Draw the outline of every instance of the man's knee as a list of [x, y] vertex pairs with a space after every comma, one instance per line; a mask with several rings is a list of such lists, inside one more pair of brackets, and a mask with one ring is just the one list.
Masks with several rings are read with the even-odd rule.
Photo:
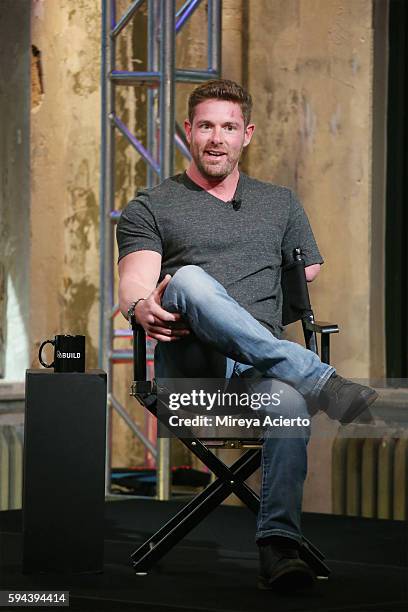
[[186, 265], [179, 268], [173, 276], [171, 282], [184, 283], [189, 283], [194, 282], [202, 277], [207, 274], [200, 266], [194, 265]]
[[198, 297], [207, 293], [210, 288], [213, 281], [212, 277], [205, 272], [201, 267], [194, 265], [186, 265], [179, 268], [172, 278], [167, 288], [166, 293], [176, 292], [178, 294], [182, 293], [191, 297]]

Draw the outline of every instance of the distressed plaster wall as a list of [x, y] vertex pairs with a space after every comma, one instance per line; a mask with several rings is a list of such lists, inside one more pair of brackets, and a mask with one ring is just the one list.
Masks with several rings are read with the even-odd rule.
[[[101, 6], [100, 0], [33, 0], [32, 38], [40, 59], [41, 84], [36, 81], [37, 71], [33, 74], [32, 88], [33, 92], [31, 137], [32, 237], [31, 271], [32, 281], [31, 306], [32, 362], [37, 365], [37, 347], [41, 340], [57, 333], [82, 333], [87, 337], [87, 368], [97, 367], [99, 304], [99, 221], [100, 132]], [[145, 185], [145, 164], [121, 136], [116, 134], [116, 208], [122, 208], [134, 194], [137, 188]], [[134, 24], [124, 30], [117, 42], [117, 68], [130, 70], [137, 69], [144, 60], [146, 50], [144, 32], [146, 13], [143, 9]], [[145, 135], [145, 91], [124, 87], [119, 89], [116, 98], [117, 114], [142, 141]], [[118, 415], [114, 411], [112, 422], [112, 465], [130, 465], [140, 463], [144, 450]], [[144, 412], [129, 396], [129, 382], [132, 376], [131, 365], [117, 365], [114, 372], [114, 392], [139, 426], [144, 427]], [[117, 4], [117, 16], [121, 15], [130, 4], [125, 0], [119, 0]], [[114, 322], [117, 327], [127, 326], [121, 316]], [[118, 342], [114, 348], [120, 348], [126, 343]]]
[[36, 353], [40, 341], [57, 333], [81, 333], [87, 336], [87, 367], [96, 367], [97, 361], [99, 260], [98, 252], [99, 216], [98, 212], [100, 113], [100, 4], [97, 0], [59, 1], [35, 0], [32, 4], [32, 42], [40, 53], [42, 85], [40, 93], [33, 80], [35, 93], [33, 97], [31, 123], [31, 236], [31, 329], [32, 363], [37, 366]]
[[29, 320], [29, 228], [30, 206], [29, 171], [29, 147], [30, 63], [31, 59], [30, 44], [30, 7], [22, 0], [5, 0], [1, 3], [0, 20], [1, 57], [0, 62], [0, 378], [11, 380], [24, 380], [25, 370], [29, 364], [28, 352]]
[[308, 213], [326, 263], [311, 292], [319, 306], [319, 318], [338, 322], [342, 329], [341, 338], [335, 338], [333, 344], [333, 361], [346, 376], [367, 378], [370, 374], [370, 336], [381, 331], [370, 329], [370, 312], [377, 305], [370, 302], [370, 286], [376, 279], [370, 279], [372, 193], [371, 189], [373, 48], [372, 5], [371, 0], [288, 0], [284, 2], [260, 0], [249, 4], [249, 86], [255, 97], [254, 119], [259, 128], [248, 154], [248, 169], [262, 179], [274, 181], [294, 188], [300, 196]]
[[[259, 178], [290, 186], [300, 195], [310, 219], [322, 253], [326, 261], [318, 278], [310, 288], [319, 319], [338, 322], [342, 334], [332, 340], [332, 361], [342, 374], [352, 377], [380, 376], [384, 373], [383, 291], [379, 294], [383, 281], [382, 253], [384, 228], [382, 224], [384, 199], [378, 191], [375, 198], [376, 242], [372, 243], [373, 194], [372, 181], [374, 44], [373, 13], [374, 4], [369, 0], [259, 0], [247, 3], [248, 17], [248, 86], [254, 97], [254, 119], [258, 129], [247, 154], [246, 169]], [[318, 433], [309, 444], [309, 467], [304, 499], [305, 510], [331, 511], [331, 441], [337, 430], [336, 423], [328, 423], [324, 439]], [[380, 125], [377, 151], [377, 169], [380, 173], [384, 150], [380, 131], [384, 129], [384, 107], [377, 119]], [[289, 338], [300, 338], [299, 329], [290, 329]], [[383, 26], [381, 34], [383, 55], [386, 30]], [[374, 255], [377, 266], [372, 265]]]

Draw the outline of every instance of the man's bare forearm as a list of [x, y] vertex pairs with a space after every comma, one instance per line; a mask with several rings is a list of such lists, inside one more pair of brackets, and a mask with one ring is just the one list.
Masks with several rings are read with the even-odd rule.
[[147, 298], [155, 287], [148, 287], [138, 282], [131, 278], [121, 280], [119, 287], [119, 306], [123, 315], [127, 318], [127, 312], [132, 304], [141, 298]]
[[147, 298], [156, 287], [160, 275], [161, 265], [161, 255], [152, 251], [139, 251], [125, 256], [119, 263], [119, 306], [123, 315], [127, 318], [127, 313], [131, 305], [141, 298]]

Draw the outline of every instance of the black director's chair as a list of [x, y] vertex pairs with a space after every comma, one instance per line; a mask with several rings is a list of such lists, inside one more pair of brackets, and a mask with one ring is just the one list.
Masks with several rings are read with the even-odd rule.
[[[233, 493], [256, 514], [259, 509], [259, 496], [244, 482], [261, 464], [262, 440], [205, 440], [197, 438], [191, 433], [184, 438], [180, 433], [180, 429], [176, 427], [172, 430], [177, 438], [213, 472], [217, 478], [198, 494], [171, 519], [131, 555], [133, 565], [137, 573], [145, 573], [163, 556], [214, 509]], [[338, 333], [338, 325], [315, 321], [310, 302], [303, 261], [300, 249], [295, 249], [293, 261], [282, 268], [282, 279], [283, 303], [282, 324], [287, 325], [301, 319], [306, 347], [318, 353], [317, 333], [321, 338], [320, 349], [322, 361], [329, 363], [330, 351], [330, 333]], [[163, 400], [158, 397], [155, 382], [146, 380], [146, 339], [144, 329], [132, 321], [134, 341], [134, 378], [131, 394], [170, 429], [163, 410]], [[330, 570], [324, 562], [324, 556], [311, 542], [304, 538], [299, 555], [315, 572], [318, 577], [328, 577]], [[244, 448], [248, 449], [229, 467], [209, 449], [235, 449]]]

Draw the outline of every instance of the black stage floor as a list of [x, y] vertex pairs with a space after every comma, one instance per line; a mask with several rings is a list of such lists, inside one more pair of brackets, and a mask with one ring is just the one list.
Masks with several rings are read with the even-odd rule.
[[332, 573], [328, 581], [319, 581], [314, 589], [301, 595], [284, 596], [256, 590], [257, 552], [254, 542], [255, 518], [246, 508], [223, 506], [216, 510], [145, 577], [136, 577], [129, 561], [130, 553], [149, 535], [180, 508], [180, 502], [160, 502], [140, 499], [110, 502], [106, 504], [105, 554], [105, 571], [98, 575], [21, 575], [21, 511], [0, 512], [0, 590], [58, 589], [70, 591], [70, 609], [79, 612], [97, 611], [172, 612], [180, 611], [221, 612], [285, 611], [308, 612], [372, 612], [399, 612], [408, 610], [408, 525], [404, 522], [309, 514], [303, 516], [304, 534], [324, 552]]

